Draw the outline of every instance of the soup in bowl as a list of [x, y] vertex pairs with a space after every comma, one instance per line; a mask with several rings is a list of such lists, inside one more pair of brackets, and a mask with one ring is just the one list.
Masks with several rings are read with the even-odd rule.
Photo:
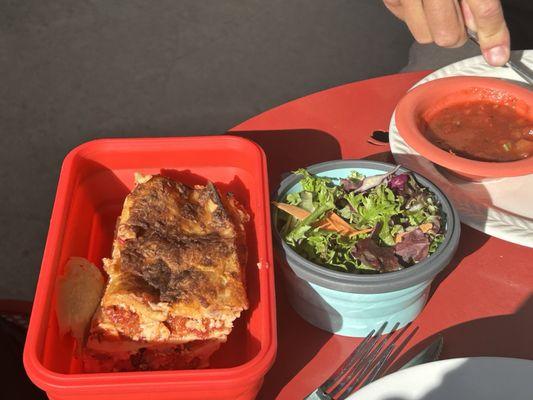
[[497, 178], [533, 174], [533, 92], [516, 84], [493, 78], [463, 77], [452, 77], [429, 82], [413, 89], [400, 102], [396, 110], [396, 122], [400, 134], [411, 147], [427, 159], [463, 177], [470, 179]]

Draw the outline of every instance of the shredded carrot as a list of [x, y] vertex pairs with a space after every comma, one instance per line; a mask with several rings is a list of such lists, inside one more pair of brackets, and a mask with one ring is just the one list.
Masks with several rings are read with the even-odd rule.
[[311, 214], [310, 212], [306, 210], [296, 206], [284, 203], [273, 202], [273, 205], [289, 214], [299, 220], [303, 220], [304, 219]]
[[353, 236], [359, 234], [371, 232], [372, 228], [365, 229], [361, 230], [356, 230], [344, 220], [334, 212], [329, 212], [326, 217], [316, 223], [314, 226], [325, 230], [334, 231], [346, 236]]
[[403, 236], [407, 233], [405, 232], [401, 232], [397, 234], [395, 238], [395, 242], [396, 244], [401, 242], [403, 238]]
[[432, 229], [433, 225], [432, 223], [424, 223], [426, 224], [422, 224], [418, 227], [422, 230], [423, 233], [427, 233], [428, 231]]
[[[312, 226], [325, 230], [336, 232], [342, 235], [349, 236], [354, 236], [359, 234], [371, 232], [372, 228], [356, 230], [343, 219], [335, 213], [331, 211], [325, 217], [320, 220], [315, 222]], [[286, 212], [297, 219], [302, 220], [311, 214], [309, 211], [296, 206], [284, 203], [273, 202], [272, 204], [281, 210]]]

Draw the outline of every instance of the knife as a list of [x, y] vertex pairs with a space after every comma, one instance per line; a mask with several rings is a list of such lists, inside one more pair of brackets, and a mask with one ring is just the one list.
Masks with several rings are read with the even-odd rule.
[[439, 358], [443, 345], [443, 336], [439, 335], [437, 339], [435, 340], [420, 352], [412, 358], [398, 369], [401, 370], [414, 366], [430, 362], [435, 361]]

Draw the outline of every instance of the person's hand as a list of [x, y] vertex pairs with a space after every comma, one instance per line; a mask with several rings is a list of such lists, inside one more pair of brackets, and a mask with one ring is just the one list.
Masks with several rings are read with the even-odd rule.
[[418, 43], [429, 43], [434, 42], [441, 47], [458, 47], [463, 45], [466, 40], [465, 24], [470, 29], [477, 32], [482, 54], [490, 65], [501, 66], [508, 61], [510, 53], [510, 38], [508, 29], [506, 25], [500, 1], [494, 0], [384, 0], [385, 6], [397, 17], [405, 22]]

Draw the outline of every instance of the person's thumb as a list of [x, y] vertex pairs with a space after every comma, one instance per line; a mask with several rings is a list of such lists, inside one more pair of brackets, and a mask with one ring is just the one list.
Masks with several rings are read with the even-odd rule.
[[495, 66], [502, 66], [509, 60], [510, 52], [510, 35], [504, 17], [503, 11], [499, 0], [463, 0], [463, 11], [465, 22], [468, 28], [476, 31], [482, 52], [488, 63]]

